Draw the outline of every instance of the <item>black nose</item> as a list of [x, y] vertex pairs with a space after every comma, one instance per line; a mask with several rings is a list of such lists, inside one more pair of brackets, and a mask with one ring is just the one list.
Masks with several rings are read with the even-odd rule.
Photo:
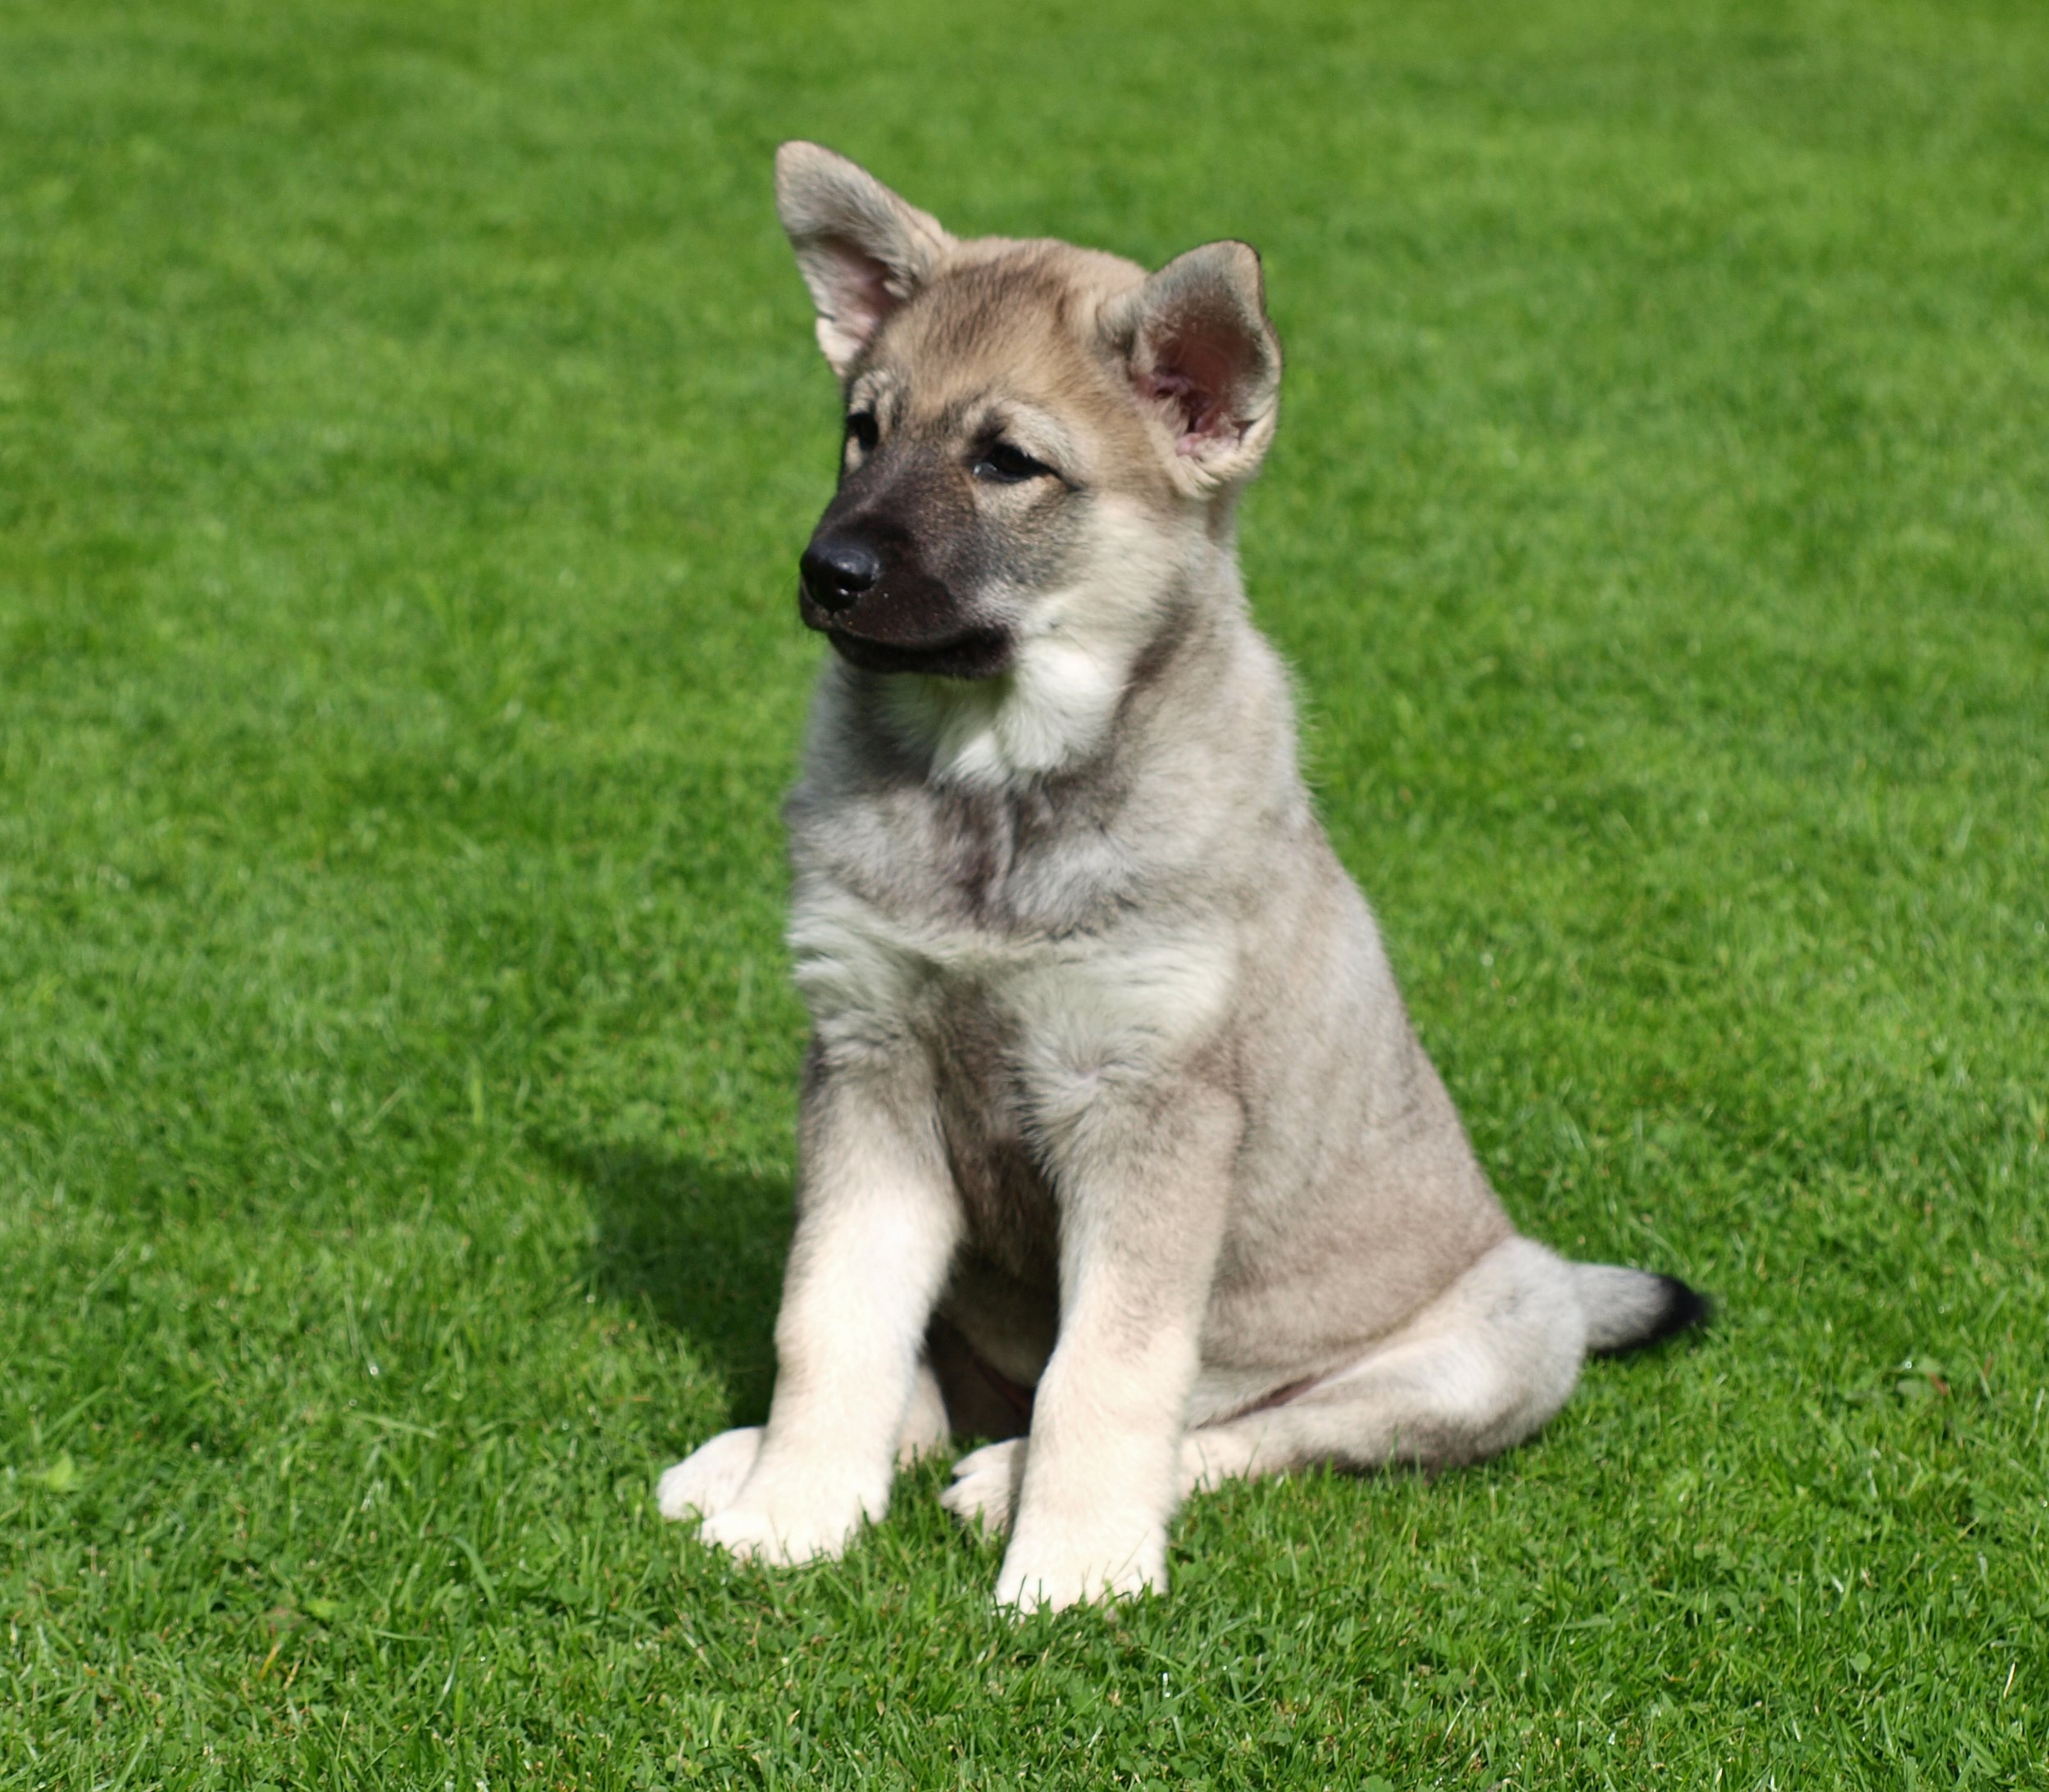
[[865, 543], [849, 537], [815, 538], [799, 562], [806, 592], [820, 608], [834, 614], [847, 609], [878, 582], [882, 569], [879, 556]]

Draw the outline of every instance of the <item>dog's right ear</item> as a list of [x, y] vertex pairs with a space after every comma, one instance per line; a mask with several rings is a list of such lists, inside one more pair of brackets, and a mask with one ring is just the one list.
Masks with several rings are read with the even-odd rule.
[[1256, 252], [1241, 241], [1220, 241], [1188, 252], [1109, 304], [1102, 326], [1164, 447], [1177, 484], [1204, 496], [1241, 483], [1256, 470], [1274, 433], [1281, 372], [1280, 346], [1265, 309], [1261, 262]]
[[930, 273], [953, 240], [933, 217], [911, 206], [853, 162], [818, 144], [798, 140], [781, 144], [775, 160], [778, 213], [817, 311], [816, 332], [820, 345], [834, 370], [843, 378], [870, 343], [882, 324]]

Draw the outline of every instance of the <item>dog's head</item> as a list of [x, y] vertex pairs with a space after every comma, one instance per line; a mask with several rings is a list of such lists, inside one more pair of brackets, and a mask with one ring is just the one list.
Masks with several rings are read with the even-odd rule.
[[1246, 244], [1221, 241], [1187, 252], [1154, 274], [1119, 257], [1052, 241], [956, 238], [850, 161], [814, 143], [793, 142], [776, 158], [778, 210], [816, 307], [818, 341], [845, 390], [845, 433], [838, 488], [802, 558], [801, 615], [856, 666], [973, 679], [1010, 671], [1039, 645], [1111, 673], [1106, 659], [1130, 660], [1159, 624], [1165, 592], [1191, 553], [1228, 539], [1231, 501], [1261, 461], [1276, 425], [1280, 350], [1265, 311], [1259, 258]]

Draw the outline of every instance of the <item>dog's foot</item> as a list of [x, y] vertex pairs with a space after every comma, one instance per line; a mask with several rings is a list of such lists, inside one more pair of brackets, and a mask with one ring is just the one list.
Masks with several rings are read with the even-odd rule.
[[1015, 1531], [999, 1574], [996, 1596], [998, 1605], [1020, 1615], [1166, 1590], [1166, 1536], [1164, 1526], [1140, 1514], [1093, 1513], [1065, 1523], [1029, 1514], [1020, 1524], [1018, 1516], [1029, 1440], [1018, 1438], [984, 1446], [961, 1458], [954, 1466], [952, 1483], [941, 1495], [941, 1504], [963, 1523], [995, 1536]]
[[954, 1466], [952, 1484], [940, 1495], [941, 1504], [970, 1529], [978, 1525], [989, 1536], [1002, 1535], [1010, 1529], [1023, 1478], [1028, 1440], [1017, 1438], [981, 1447], [965, 1455]]
[[699, 1520], [699, 1537], [740, 1558], [777, 1567], [840, 1556], [865, 1520], [881, 1518], [888, 1508], [888, 1481], [865, 1491], [847, 1475], [794, 1472], [789, 1461], [761, 1464], [762, 1427], [747, 1427], [720, 1433], [662, 1475], [656, 1489], [657, 1507], [666, 1518]]
[[683, 1461], [664, 1471], [656, 1486], [656, 1504], [662, 1516], [670, 1520], [713, 1518], [731, 1504], [754, 1467], [761, 1445], [762, 1427], [753, 1427], [729, 1430], [711, 1439]]
[[1260, 1472], [1260, 1436], [1252, 1425], [1235, 1426], [1190, 1431], [1184, 1436], [1180, 1453], [1179, 1479], [1180, 1496], [1183, 1499], [1197, 1492], [1214, 1490], [1234, 1480], [1249, 1478]]
[[888, 1458], [871, 1472], [834, 1453], [777, 1446], [766, 1440], [745, 1481], [718, 1512], [705, 1518], [698, 1531], [702, 1540], [743, 1559], [771, 1566], [787, 1566], [841, 1556], [865, 1521], [881, 1519], [888, 1508], [892, 1479]]
[[1021, 1527], [1006, 1555], [997, 1586], [997, 1604], [1021, 1616], [1040, 1611], [1056, 1612], [1076, 1605], [1166, 1590], [1166, 1538], [1164, 1526], [1136, 1524], [1127, 1528], [1092, 1522], [1070, 1527], [1039, 1526]]
[[752, 1478], [730, 1504], [701, 1525], [700, 1537], [741, 1559], [771, 1566], [788, 1566], [840, 1557], [865, 1521], [879, 1519], [888, 1509], [888, 1486], [867, 1499], [839, 1479], [829, 1483], [793, 1484], [780, 1478], [765, 1486], [760, 1476]]

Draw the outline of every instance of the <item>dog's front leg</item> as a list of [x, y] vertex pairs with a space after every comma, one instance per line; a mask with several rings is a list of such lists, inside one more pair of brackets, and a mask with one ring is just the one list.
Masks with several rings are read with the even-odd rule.
[[834, 1064], [816, 1047], [807, 1067], [801, 1118], [797, 1217], [776, 1331], [779, 1373], [757, 1456], [730, 1503], [704, 1520], [701, 1535], [738, 1554], [781, 1564], [839, 1554], [862, 1521], [884, 1513], [926, 1327], [960, 1234], [960, 1208], [940, 1152], [928, 1073], [920, 1059]]
[[1061, 1208], [1061, 1321], [1057, 1344], [1037, 1391], [1016, 1519], [997, 1585], [998, 1603], [1027, 1612], [1165, 1587], [1166, 1528], [1179, 1495], [1179, 1459], [1188, 1398], [1198, 1368], [1201, 1332], [1221, 1240], [1231, 1170], [1243, 1122], [1238, 1104], [1223, 1090], [1184, 1084], [1105, 1096], [1048, 1145]]

